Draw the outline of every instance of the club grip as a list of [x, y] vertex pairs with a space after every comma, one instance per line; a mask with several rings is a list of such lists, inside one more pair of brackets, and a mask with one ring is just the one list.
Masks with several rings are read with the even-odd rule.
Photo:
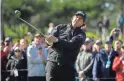
[[54, 44], [49, 42], [45, 39], [45, 43], [46, 41], [47, 45], [52, 46]]

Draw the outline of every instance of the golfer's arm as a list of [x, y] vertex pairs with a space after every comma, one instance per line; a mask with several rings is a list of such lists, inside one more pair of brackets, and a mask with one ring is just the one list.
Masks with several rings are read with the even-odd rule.
[[54, 43], [57, 44], [62, 47], [68, 49], [75, 50], [75, 49], [80, 47], [84, 42], [86, 38], [86, 36], [81, 34], [77, 34], [79, 35], [75, 36], [69, 41], [61, 39], [58, 39], [58, 42]]

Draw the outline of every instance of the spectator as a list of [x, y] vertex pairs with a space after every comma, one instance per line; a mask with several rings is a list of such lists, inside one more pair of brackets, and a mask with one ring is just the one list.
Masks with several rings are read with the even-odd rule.
[[99, 54], [100, 51], [103, 47], [102, 46], [102, 40], [96, 40], [96, 41], [93, 46], [92, 53], [93, 51], [93, 56], [95, 59], [96, 54]]
[[5, 81], [6, 75], [5, 69], [6, 70], [5, 68], [6, 66], [6, 62], [5, 58], [6, 60], [5, 53], [3, 50], [5, 46], [3, 41], [0, 41], [0, 54], [1, 66], [1, 75], [2, 73], [1, 77], [1, 81]]
[[110, 21], [106, 15], [104, 15], [103, 18], [103, 25], [106, 30], [106, 33], [109, 33]]
[[28, 44], [27, 40], [23, 39], [20, 39], [20, 47], [23, 53], [23, 55], [26, 59], [26, 55]]
[[[94, 41], [91, 37], [87, 37], [85, 41], [88, 42], [89, 42], [89, 49], [86, 50], [89, 50], [91, 53], [92, 49], [92, 46]], [[84, 45], [82, 45], [80, 49], [80, 51], [83, 51], [84, 49]]]
[[11, 59], [11, 56], [15, 55], [14, 54], [14, 50], [16, 47], [20, 47], [20, 46], [19, 39], [13, 46], [9, 53], [8, 52], [7, 59]]
[[110, 33], [110, 37], [109, 38], [112, 43], [114, 40], [120, 40], [121, 34], [121, 30], [118, 28], [113, 28], [111, 32]]
[[104, 17], [103, 15], [103, 20], [102, 21], [103, 25], [102, 30], [102, 39], [105, 40], [106, 40], [109, 32], [109, 28], [110, 24], [108, 17], [105, 15]]
[[79, 77], [79, 81], [92, 81], [92, 70], [93, 60], [93, 56], [90, 50], [91, 50], [91, 44], [90, 46], [91, 41], [85, 41], [84, 46], [83, 44], [84, 50], [79, 53], [77, 57], [76, 64], [76, 69]]
[[[22, 56], [23, 54], [24, 60], [26, 62], [23, 63], [24, 69], [27, 69], [27, 50], [28, 44], [27, 40], [23, 39], [20, 39], [20, 47], [22, 51]], [[27, 81], [27, 70], [23, 71], [24, 73], [24, 75], [25, 81]]]
[[33, 41], [33, 36], [31, 32], [29, 32], [26, 34], [26, 38], [27, 36], [30, 40], [28, 41], [31, 42]]
[[2, 64], [1, 65], [1, 70], [5, 70], [4, 60], [5, 58], [5, 52], [3, 50], [5, 46], [3, 41], [1, 41], [0, 46], [0, 55], [1, 59], [0, 57], [1, 61]]
[[[28, 46], [27, 51], [27, 58], [28, 64], [27, 62], [28, 66], [28, 80], [31, 81], [45, 81], [46, 77], [45, 79], [45, 64], [42, 56], [44, 56], [44, 59], [48, 58], [47, 57], [47, 52], [44, 46], [44, 45], [41, 44], [42, 38], [43, 36], [41, 34], [37, 33], [34, 38], [34, 41]], [[42, 50], [39, 50], [40, 47]], [[42, 53], [43, 51], [43, 55]]]
[[7, 61], [7, 57], [10, 52], [12, 48], [12, 41], [11, 43], [12, 39], [9, 37], [6, 38], [4, 44], [5, 42], [5, 47], [3, 51], [5, 52], [5, 55]]
[[49, 35], [55, 26], [54, 23], [50, 22], [52, 23], [49, 23], [49, 27], [47, 33]]
[[[27, 53], [26, 55], [27, 51], [27, 47], [28, 45], [26, 40], [24, 39], [19, 39], [21, 40], [17, 41], [13, 47], [14, 50], [17, 46], [18, 47], [20, 47], [22, 56], [24, 57], [24, 61], [23, 59], [24, 63], [23, 64], [24, 68], [23, 69], [27, 69]], [[25, 70], [23, 72], [24, 77], [23, 75], [24, 79], [22, 80], [27, 81], [27, 71]], [[14, 55], [14, 51], [13, 49], [12, 51], [8, 54], [8, 59], [12, 59], [10, 58]]]
[[[4, 54], [4, 63], [5, 67], [8, 61], [8, 59], [7, 58], [9, 53], [11, 52], [12, 48], [12, 38], [10, 37], [6, 37], [4, 41], [4, 44], [5, 46], [3, 50]], [[8, 74], [8, 71], [7, 73], [5, 69], [4, 73], [5, 73], [5, 78]], [[4, 74], [2, 75], [4, 76]]]
[[[27, 40], [23, 39], [19, 39], [21, 40], [17, 41], [13, 47], [13, 49], [17, 47], [20, 47], [22, 51], [21, 51], [24, 57], [26, 58], [26, 53], [28, 45], [28, 44]], [[8, 59], [12, 56], [14, 55], [14, 50], [11, 50], [9, 54], [8, 55]]]
[[12, 52], [14, 48], [15, 50], [15, 48], [20, 46], [20, 44], [19, 39], [14, 45], [12, 50]]
[[93, 67], [93, 80], [96, 81], [115, 81], [115, 73], [112, 69], [112, 65], [113, 61], [116, 56], [116, 54], [114, 50], [112, 48], [112, 43], [108, 40], [106, 41], [105, 42], [104, 49], [100, 50], [100, 54], [98, 54], [96, 55]]
[[23, 55], [22, 56], [20, 47], [16, 47], [14, 50], [14, 55], [10, 57], [12, 58], [8, 60], [6, 67], [7, 70], [10, 70], [10, 74], [6, 79], [6, 81], [24, 81], [25, 77], [22, 75], [24, 75], [23, 71], [20, 70], [25, 69], [23, 64], [25, 63]]
[[102, 31], [103, 25], [102, 20], [98, 20], [100, 21], [97, 23], [97, 28], [98, 32], [97, 30], [97, 35], [101, 37], [102, 35]]
[[116, 40], [114, 44], [114, 49], [117, 53], [118, 56], [121, 52], [121, 47], [123, 43], [121, 40]]
[[94, 48], [93, 52], [100, 52], [100, 51], [102, 48], [102, 40], [96, 40], [94, 44]]
[[117, 17], [116, 23], [117, 21], [117, 28], [118, 26], [121, 30], [122, 36], [124, 33], [124, 16], [122, 11], [120, 11]]
[[123, 53], [119, 54], [119, 56], [115, 58], [113, 64], [112, 68], [116, 73], [116, 81], [124, 81], [124, 43], [121, 47], [121, 52]]

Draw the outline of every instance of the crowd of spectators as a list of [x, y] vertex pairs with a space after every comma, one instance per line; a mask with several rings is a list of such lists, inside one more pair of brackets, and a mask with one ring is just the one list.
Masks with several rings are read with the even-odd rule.
[[[74, 76], [78, 78], [77, 80], [82, 81], [124, 81], [124, 43], [118, 37], [118, 35], [115, 39], [115, 35], [117, 32], [115, 27], [111, 32], [109, 36], [109, 39], [104, 40], [96, 39], [96, 40], [91, 37], [87, 37], [84, 44], [83, 44], [77, 57], [77, 59], [74, 66], [77, 72], [77, 76]], [[18, 41], [15, 43], [13, 43], [13, 41], [11, 37], [6, 37], [5, 40], [1, 41], [0, 47], [1, 55], [1, 80], [4, 81], [35, 81], [33, 80], [40, 81], [46, 81], [45, 74], [45, 67], [47, 60], [48, 53], [47, 50], [49, 47], [45, 41], [45, 39], [40, 33], [36, 33], [33, 38], [32, 42], [30, 43], [24, 38], [22, 38]]]

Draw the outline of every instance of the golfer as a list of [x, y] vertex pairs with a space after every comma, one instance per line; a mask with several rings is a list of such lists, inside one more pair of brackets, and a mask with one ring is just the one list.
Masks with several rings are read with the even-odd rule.
[[81, 46], [84, 43], [86, 36], [82, 29], [81, 28], [85, 23], [86, 18], [86, 14], [82, 11], [77, 11], [72, 18], [71, 23], [69, 24], [61, 24], [53, 28], [52, 33], [45, 39], [49, 42], [53, 43], [53, 44], [48, 50], [49, 54], [48, 56], [48, 60], [46, 66], [46, 80], [49, 81], [75, 81], [75, 72], [74, 65], [78, 54]]

